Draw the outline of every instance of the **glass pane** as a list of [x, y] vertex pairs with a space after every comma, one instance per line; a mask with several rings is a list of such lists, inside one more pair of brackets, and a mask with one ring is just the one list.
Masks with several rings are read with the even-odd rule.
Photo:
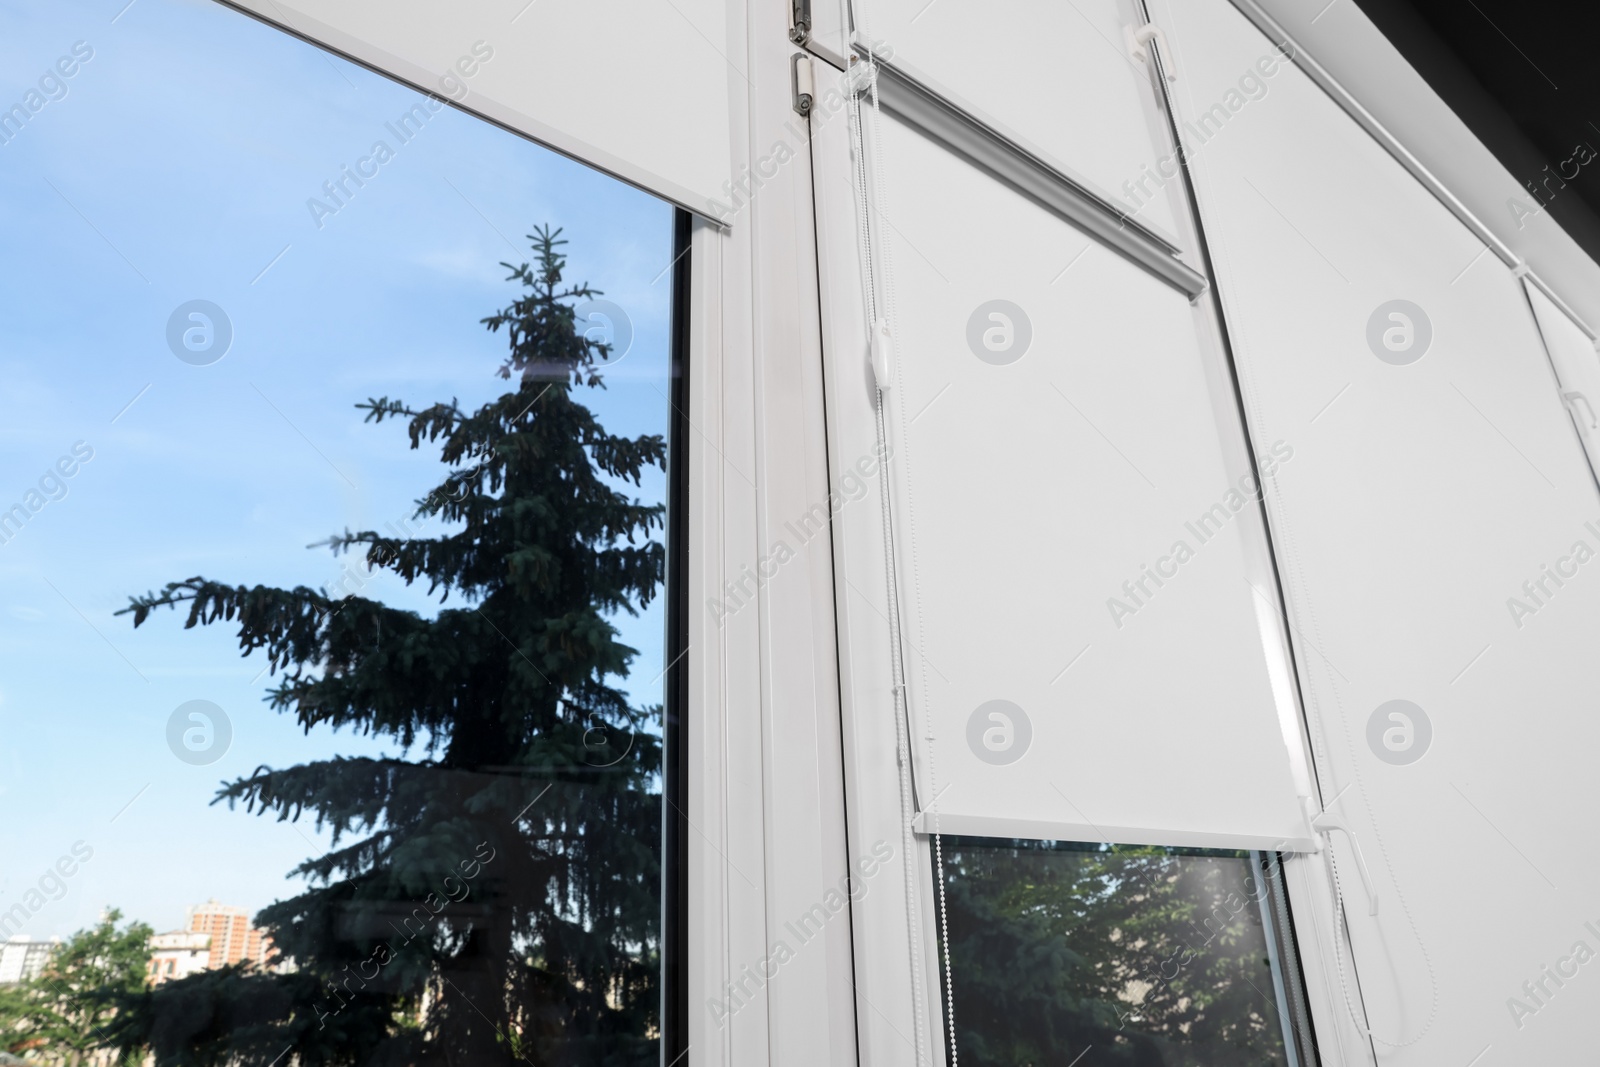
[[1281, 892], [1277, 862], [1260, 854], [946, 837], [943, 841], [950, 980], [957, 1047], [961, 1063], [999, 1067], [1046, 1063], [1092, 1067], [1308, 1067], [1312, 1057], [1298, 970], [1273, 917]]
[[0, 4], [0, 235], [6, 282], [0, 294], [0, 724], [7, 742], [0, 754], [0, 1050], [40, 1064], [194, 1064], [657, 1063], [661, 1049], [666, 514], [675, 217], [669, 206], [448, 106], [471, 98], [475, 72], [512, 59], [470, 39], [428, 95], [396, 84], [221, 6], [196, 0]]

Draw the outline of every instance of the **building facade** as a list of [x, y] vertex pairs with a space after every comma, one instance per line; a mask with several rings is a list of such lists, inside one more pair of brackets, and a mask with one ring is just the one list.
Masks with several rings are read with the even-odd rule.
[[208, 968], [214, 938], [208, 933], [180, 931], [151, 936], [150, 942], [151, 955], [148, 967], [149, 981], [154, 985], [183, 978]]
[[224, 905], [213, 899], [204, 904], [188, 908], [185, 932], [191, 935], [206, 935], [209, 939], [205, 968], [212, 969], [247, 961], [258, 967], [266, 967], [274, 954], [270, 938], [262, 931], [251, 926], [249, 911], [243, 908]]
[[41, 972], [51, 953], [60, 944], [59, 939], [36, 940], [26, 935], [17, 935], [0, 943], [0, 986], [15, 984], [35, 978]]

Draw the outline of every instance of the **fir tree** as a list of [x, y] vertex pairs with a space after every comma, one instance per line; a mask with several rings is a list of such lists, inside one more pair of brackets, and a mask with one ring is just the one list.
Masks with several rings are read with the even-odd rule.
[[1265, 885], [1247, 854], [1180, 852], [1159, 848], [946, 838], [944, 858], [954, 1013], [960, 1062], [987, 1067], [1078, 1061], [1078, 1067], [1228, 1067], [1287, 1063], [1260, 907]]
[[411, 449], [437, 443], [448, 471], [416, 508], [454, 532], [410, 540], [348, 529], [326, 543], [441, 597], [434, 618], [361, 596], [190, 579], [131, 601], [133, 623], [140, 626], [159, 608], [187, 605], [186, 625], [235, 624], [244, 655], [262, 649], [281, 680], [267, 699], [306, 729], [342, 727], [391, 740], [402, 754], [393, 758], [341, 758], [257, 771], [221, 787], [216, 800], [280, 820], [307, 818], [332, 831], [333, 850], [296, 868], [311, 888], [266, 908], [257, 917], [294, 973], [211, 972], [162, 986], [128, 1002], [119, 1030], [124, 1045], [152, 1047], [158, 1065], [291, 1062], [302, 1064], [642, 1064], [656, 1061], [659, 1026], [660, 708], [635, 708], [614, 682], [627, 674], [635, 651], [621, 643], [609, 618], [648, 605], [664, 581], [663, 506], [644, 504], [624, 491], [666, 458], [663, 437], [608, 434], [575, 391], [599, 386], [608, 346], [578, 331], [572, 305], [599, 292], [563, 283], [563, 241], [546, 226], [532, 235], [535, 264], [505, 265], [522, 288], [514, 303], [481, 321], [508, 340], [510, 354], [499, 373], [516, 387], [470, 413], [453, 401], [420, 408], [384, 397], [361, 404], [368, 422], [404, 421]]

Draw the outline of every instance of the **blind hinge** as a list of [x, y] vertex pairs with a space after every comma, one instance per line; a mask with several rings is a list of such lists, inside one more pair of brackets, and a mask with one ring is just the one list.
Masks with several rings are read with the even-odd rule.
[[1378, 915], [1378, 895], [1360, 843], [1355, 834], [1342, 818], [1326, 810], [1318, 814], [1311, 813], [1314, 805], [1310, 798], [1302, 797], [1311, 830], [1331, 842], [1331, 832], [1338, 831], [1345, 835], [1354, 857], [1358, 874], [1368, 902], [1368, 915]]
[[[1600, 419], [1597, 419], [1595, 409], [1588, 399], [1582, 392], [1571, 390], [1561, 393], [1563, 401], [1576, 420], [1590, 429], [1600, 429]], [[1587, 418], [1580, 414], [1577, 406], [1580, 402], [1587, 411]]]
[[812, 25], [811, 8], [810, 0], [791, 0], [791, 19], [790, 40], [797, 45], [805, 45], [810, 39]]
[[1148, 23], [1136, 29], [1130, 26], [1124, 26], [1125, 38], [1129, 55], [1133, 58], [1146, 64], [1154, 71], [1156, 66], [1151, 54], [1150, 44], [1152, 40], [1159, 42], [1166, 69], [1165, 76], [1169, 82], [1176, 82], [1176, 75], [1172, 68], [1172, 54], [1163, 30], [1153, 23]]
[[814, 101], [813, 70], [809, 56], [803, 52], [797, 52], [791, 58], [792, 108], [803, 117], [809, 117]]

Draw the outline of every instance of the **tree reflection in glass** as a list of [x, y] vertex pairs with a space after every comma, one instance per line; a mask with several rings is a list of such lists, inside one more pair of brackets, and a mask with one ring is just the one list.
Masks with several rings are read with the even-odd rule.
[[962, 1064], [1002, 1067], [1071, 1063], [1078, 1067], [1309, 1067], [1287, 998], [1300, 978], [1284, 965], [1273, 921], [1269, 885], [1277, 873], [1251, 853], [947, 837], [943, 843], [948, 916], [948, 945], [957, 1047]]
[[344, 532], [327, 542], [448, 601], [432, 619], [367, 597], [190, 578], [133, 601], [126, 611], [139, 626], [165, 608], [181, 608], [186, 624], [236, 626], [242, 651], [265, 650], [282, 680], [269, 702], [304, 728], [343, 727], [398, 743], [406, 758], [341, 757], [255, 772], [221, 787], [216, 800], [279, 820], [305, 819], [332, 831], [335, 848], [296, 870], [312, 887], [259, 912], [279, 959], [265, 971], [245, 965], [207, 971], [119, 999], [112, 1035], [130, 1057], [148, 1048], [159, 1065], [296, 1064], [649, 1064], [658, 1060], [662, 747], [659, 706], [636, 707], [612, 682], [627, 676], [636, 651], [620, 642], [611, 617], [644, 608], [664, 580], [663, 507], [630, 496], [645, 469], [666, 463], [662, 435], [613, 436], [580, 400], [580, 390], [598, 387], [610, 347], [579, 330], [573, 306], [599, 293], [563, 283], [559, 230], [534, 234], [534, 263], [511, 268], [523, 294], [483, 323], [507, 339], [509, 390], [476, 410], [379, 398], [360, 404], [371, 423], [404, 423], [411, 448], [438, 445], [447, 470], [417, 505], [417, 517], [439, 517], [452, 528], [441, 537], [400, 539], [374, 531]]

